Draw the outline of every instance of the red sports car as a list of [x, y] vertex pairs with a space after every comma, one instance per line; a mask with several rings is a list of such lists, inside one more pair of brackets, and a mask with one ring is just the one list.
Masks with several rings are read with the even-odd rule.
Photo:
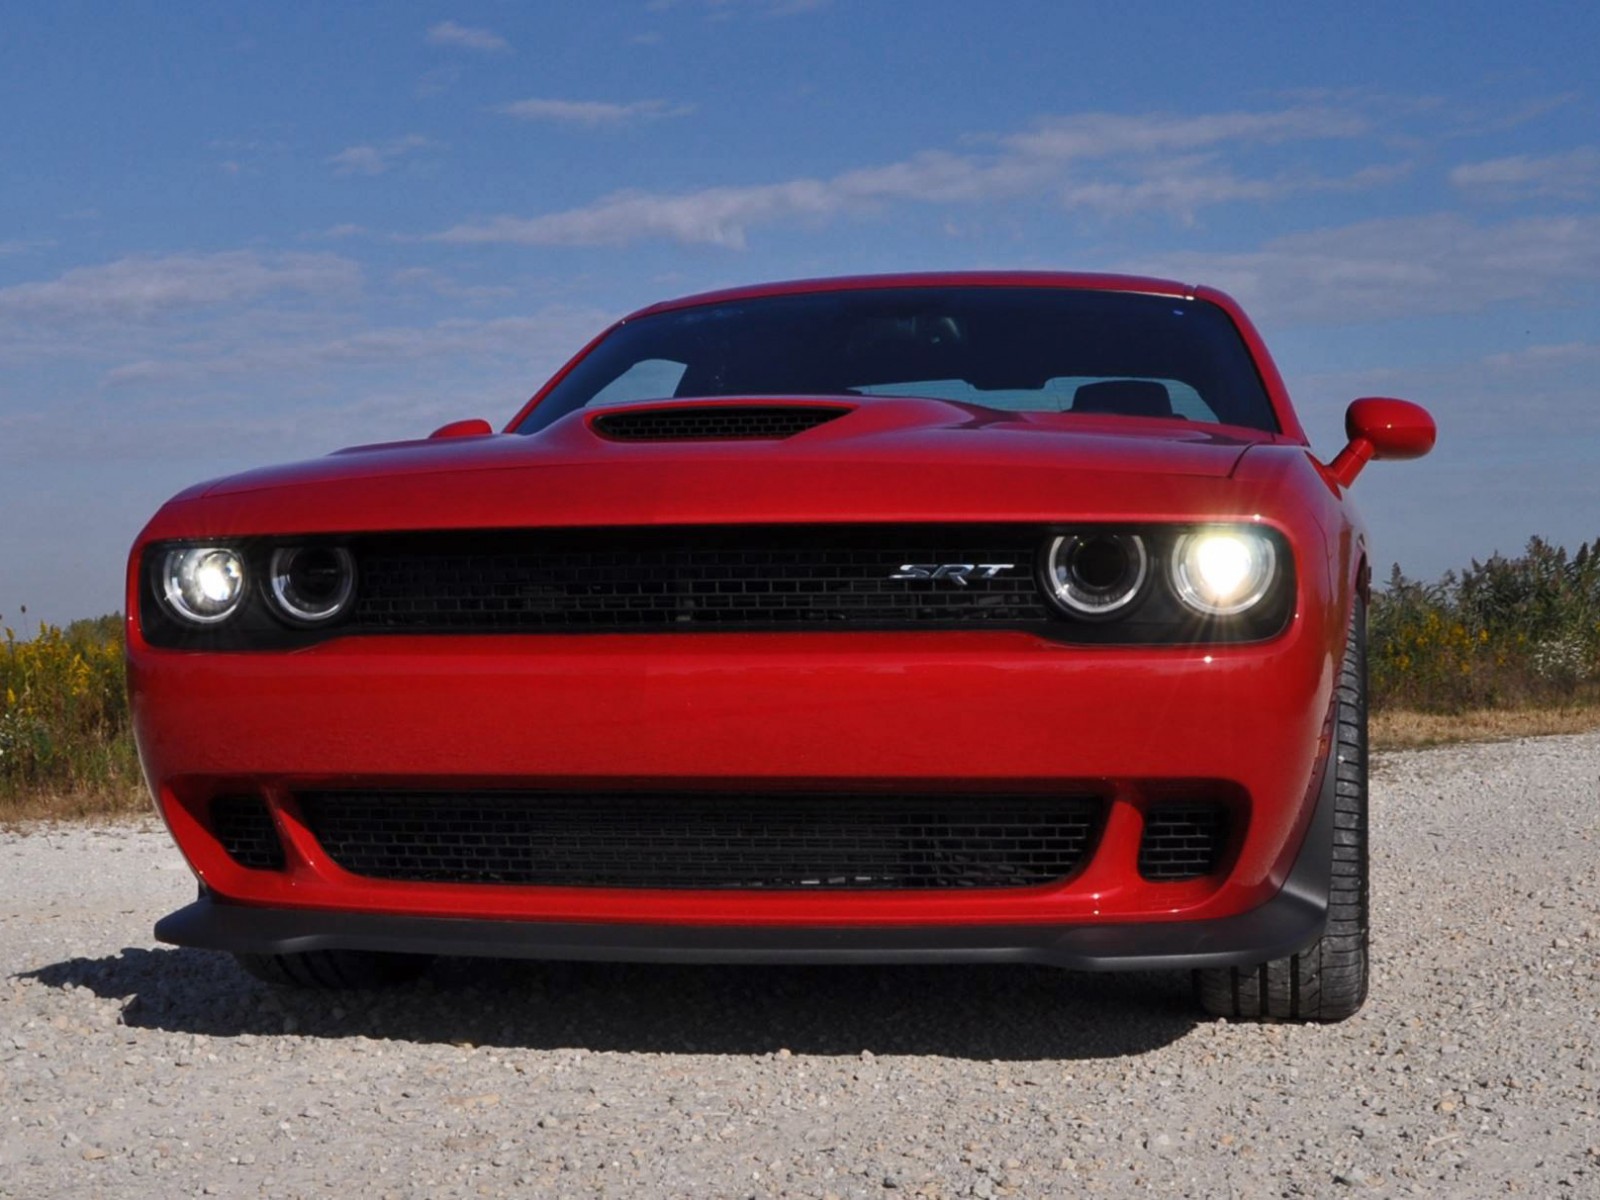
[[1235, 302], [1217, 291], [1148, 278], [987, 272], [836, 279], [737, 289], [664, 303], [627, 317], [580, 352], [497, 434], [485, 421], [195, 486], [165, 505], [136, 540], [128, 569], [129, 672], [138, 743], [157, 806], [200, 882], [200, 898], [156, 925], [160, 940], [228, 951], [274, 983], [347, 987], [406, 977], [436, 954], [704, 962], [1031, 961], [1082, 969], [1191, 968], [1203, 1007], [1227, 1017], [1338, 1020], [1360, 1007], [1367, 987], [1367, 814], [1363, 653], [1370, 551], [1345, 493], [1368, 460], [1423, 455], [1436, 436], [1427, 413], [1403, 401], [1367, 398], [1350, 406], [1347, 445], [1327, 464], [1314, 457], [1266, 348]]

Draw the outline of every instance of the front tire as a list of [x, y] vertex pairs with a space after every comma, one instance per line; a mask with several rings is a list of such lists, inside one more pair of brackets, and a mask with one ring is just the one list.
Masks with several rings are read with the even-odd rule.
[[1204, 969], [1194, 972], [1196, 998], [1209, 1015], [1240, 1020], [1334, 1022], [1350, 1017], [1362, 1007], [1368, 991], [1369, 895], [1366, 627], [1365, 603], [1357, 598], [1337, 689], [1331, 768], [1335, 770], [1333, 854], [1327, 922], [1324, 934], [1299, 954], [1255, 966]]
[[432, 956], [340, 949], [274, 955], [238, 954], [234, 956], [241, 967], [255, 978], [272, 985], [313, 990], [355, 990], [387, 987], [411, 981], [425, 973]]

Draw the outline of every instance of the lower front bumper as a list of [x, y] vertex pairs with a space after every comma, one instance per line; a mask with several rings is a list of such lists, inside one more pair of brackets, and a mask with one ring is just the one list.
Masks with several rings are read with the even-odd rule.
[[1293, 868], [1276, 896], [1248, 912], [1212, 919], [1069, 925], [979, 926], [717, 926], [493, 920], [266, 907], [231, 903], [206, 895], [156, 924], [155, 937], [171, 944], [252, 954], [281, 954], [340, 949], [460, 956], [564, 960], [705, 963], [882, 963], [1027, 962], [1088, 971], [1246, 966], [1286, 957], [1303, 949], [1324, 932], [1331, 875], [1334, 771], [1325, 763], [1316, 806]]

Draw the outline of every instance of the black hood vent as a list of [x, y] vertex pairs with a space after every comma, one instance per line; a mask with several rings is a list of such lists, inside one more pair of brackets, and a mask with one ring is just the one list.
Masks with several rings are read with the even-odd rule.
[[778, 440], [790, 437], [849, 413], [853, 409], [842, 406], [810, 405], [783, 405], [751, 406], [675, 404], [656, 408], [602, 414], [593, 420], [592, 426], [601, 436], [620, 441], [658, 441], [752, 439]]

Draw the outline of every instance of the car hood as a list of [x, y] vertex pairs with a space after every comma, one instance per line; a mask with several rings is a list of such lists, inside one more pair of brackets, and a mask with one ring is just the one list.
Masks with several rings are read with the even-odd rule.
[[940, 400], [846, 398], [720, 400], [695, 407], [782, 410], [828, 408], [841, 414], [791, 437], [616, 440], [594, 428], [597, 416], [681, 411], [683, 406], [631, 405], [572, 413], [534, 435], [491, 435], [356, 447], [316, 460], [253, 471], [214, 482], [181, 498], [184, 507], [212, 513], [215, 532], [298, 531], [568, 524], [585, 525], [859, 520], [1028, 519], [1069, 514], [1082, 519], [1187, 506], [1181, 498], [1202, 481], [1226, 481], [1249, 446], [1277, 440], [1273, 435], [1183, 421], [1062, 414], [1015, 414]]

